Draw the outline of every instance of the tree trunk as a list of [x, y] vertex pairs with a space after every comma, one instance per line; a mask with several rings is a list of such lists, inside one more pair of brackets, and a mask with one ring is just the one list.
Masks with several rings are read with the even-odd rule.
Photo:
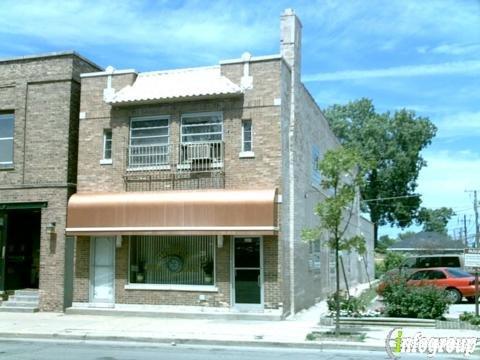
[[340, 283], [339, 262], [339, 242], [338, 235], [335, 240], [335, 255], [336, 277], [336, 291], [335, 295], [336, 301], [336, 309], [335, 330], [335, 335], [337, 338], [340, 334]]
[[378, 225], [376, 221], [375, 220], [373, 224], [374, 228], [374, 235], [373, 233], [374, 237], [374, 249], [376, 249], [378, 244]]

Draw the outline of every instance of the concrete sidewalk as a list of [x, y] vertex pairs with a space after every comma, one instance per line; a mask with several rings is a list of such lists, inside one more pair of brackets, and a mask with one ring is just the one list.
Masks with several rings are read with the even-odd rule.
[[[305, 339], [312, 331], [321, 332], [333, 330], [329, 327], [319, 325], [320, 317], [326, 315], [328, 310], [325, 300], [308, 309], [300, 312], [294, 316], [282, 321], [240, 320], [225, 319], [221, 317], [217, 319], [203, 318], [200, 312], [197, 318], [190, 319], [169, 317], [127, 316], [121, 314], [99, 315], [52, 313], [0, 313], [0, 339], [24, 338], [39, 339], [94, 341], [115, 341], [130, 342], [192, 344], [302, 347], [332, 349], [357, 349], [385, 351], [385, 339], [394, 326], [386, 327], [375, 327], [360, 330], [367, 334], [363, 342], [326, 340], [322, 341], [310, 341]], [[480, 332], [473, 330], [450, 330], [404, 328], [405, 336], [411, 336], [420, 331], [423, 335], [441, 337], [448, 336], [471, 337], [480, 337]], [[359, 292], [369, 284], [363, 284], [352, 290]]]
[[[35, 313], [31, 314], [13, 313], [0, 313], [0, 339], [22, 338], [37, 339], [107, 341], [190, 344], [267, 346], [274, 346], [335, 349], [359, 349], [385, 351], [385, 340], [391, 328], [379, 328], [363, 331], [368, 335], [363, 342], [335, 341], [308, 341], [305, 336], [313, 331], [326, 331], [330, 328], [318, 326], [319, 313], [323, 310], [321, 304], [288, 320], [280, 321], [215, 320], [207, 319], [183, 319], [89, 315], [70, 315], [55, 313]], [[413, 336], [418, 330], [424, 335], [473, 337], [480, 336], [479, 331], [423, 329], [404, 328], [405, 336]]]

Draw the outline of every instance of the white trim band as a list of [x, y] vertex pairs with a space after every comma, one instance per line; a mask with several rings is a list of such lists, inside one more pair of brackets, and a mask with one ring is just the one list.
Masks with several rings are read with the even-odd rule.
[[92, 227], [70, 228], [66, 228], [66, 232], [104, 232], [127, 231], [137, 232], [152, 231], [278, 231], [278, 227], [270, 226], [233, 226], [217, 227], [212, 227]]
[[142, 284], [127, 284], [124, 286], [125, 290], [147, 290], [170, 291], [182, 291], [203, 292], [218, 292], [218, 287], [211, 285], [180, 285], [158, 284], [146, 284], [140, 283]]

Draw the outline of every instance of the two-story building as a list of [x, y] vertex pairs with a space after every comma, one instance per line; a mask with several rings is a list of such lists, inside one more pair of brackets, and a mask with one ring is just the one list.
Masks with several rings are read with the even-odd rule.
[[[315, 101], [301, 82], [301, 24], [293, 12], [287, 9], [281, 18], [281, 49], [278, 55], [253, 57], [247, 53], [238, 59], [223, 61], [214, 66], [139, 73], [134, 70], [119, 70], [109, 67], [105, 71], [82, 74], [77, 192], [69, 200], [67, 234], [76, 237], [73, 308], [106, 307], [128, 310], [142, 305], [201, 306], [230, 311], [257, 311], [283, 316], [309, 306], [330, 294], [334, 287], [331, 254], [319, 241], [309, 244], [301, 240], [301, 230], [319, 224], [313, 207], [328, 195], [320, 186], [321, 176], [316, 165], [324, 152], [339, 145]], [[350, 232], [364, 234], [370, 252], [365, 259], [353, 253], [344, 255], [345, 278], [352, 284], [365, 281], [373, 272], [372, 226], [359, 215], [350, 221]]]
[[[73, 242], [67, 252], [64, 239], [68, 196], [76, 191], [78, 129], [78, 117], [80, 98], [80, 73], [102, 70], [97, 65], [73, 52], [63, 52], [0, 60], [0, 298], [11, 294], [10, 300], [3, 303], [0, 310], [37, 310], [62, 311], [64, 302], [71, 301], [71, 286], [65, 291], [64, 274], [66, 253], [73, 261]], [[71, 270], [72, 263], [66, 267]]]

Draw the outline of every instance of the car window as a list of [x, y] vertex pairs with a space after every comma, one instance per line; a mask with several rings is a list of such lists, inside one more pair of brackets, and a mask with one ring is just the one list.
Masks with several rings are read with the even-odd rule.
[[429, 271], [420, 271], [416, 272], [410, 276], [409, 280], [423, 280], [427, 278], [427, 272]]
[[415, 266], [416, 260], [415, 258], [408, 258], [403, 262], [402, 267], [411, 268]]
[[418, 268], [426, 268], [437, 267], [441, 266], [439, 264], [440, 262], [438, 257], [418, 257], [416, 261], [416, 265], [414, 265]]
[[469, 273], [463, 270], [459, 269], [448, 269], [446, 270], [450, 275], [451, 277], [458, 278], [472, 277], [473, 276]]
[[446, 277], [446, 276], [442, 271], [436, 270], [432, 270], [428, 272], [427, 278], [430, 280], [445, 279]]
[[442, 257], [440, 262], [442, 267], [461, 267], [459, 257], [455, 257], [451, 256], [453, 257]]

